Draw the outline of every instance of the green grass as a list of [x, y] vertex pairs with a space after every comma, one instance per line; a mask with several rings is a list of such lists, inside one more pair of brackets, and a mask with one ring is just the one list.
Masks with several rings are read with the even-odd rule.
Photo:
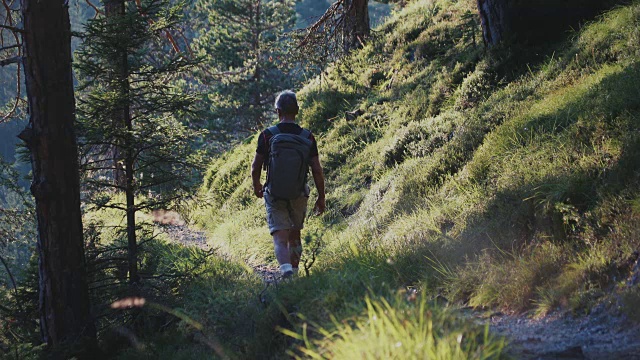
[[[282, 332], [305, 343], [290, 354], [298, 358], [331, 359], [463, 359], [495, 359], [503, 356], [504, 342], [490, 334], [488, 326], [483, 327], [471, 324], [460, 315], [426, 302], [426, 297], [410, 294], [398, 295], [390, 302], [383, 298], [376, 300], [365, 298], [366, 311], [364, 315], [342, 320], [332, 319], [334, 330], [311, 326], [302, 316], [302, 334], [281, 328]], [[314, 341], [308, 336], [314, 331], [322, 335], [322, 339]]]
[[[414, 0], [395, 12], [364, 47], [326, 69], [325, 73], [298, 91], [301, 107], [300, 122], [315, 132], [327, 180], [327, 212], [307, 218], [303, 261], [315, 262], [293, 281], [266, 287], [250, 266], [276, 265], [262, 201], [252, 195], [249, 169], [257, 141], [256, 133], [210, 162], [197, 200], [185, 207], [195, 225], [205, 230], [217, 256], [173, 243], [153, 229], [150, 216], [138, 213], [141, 272], [174, 276], [147, 280], [139, 292], [150, 304], [136, 311], [115, 311], [107, 305], [129, 294], [123, 260], [108, 268], [90, 268], [91, 287], [112, 278], [119, 287], [92, 291], [98, 321], [101, 331], [101, 345], [124, 359], [290, 358], [503, 358], [506, 343], [457, 309], [461, 306], [488, 307], [540, 316], [560, 309], [586, 315], [598, 303], [614, 307], [638, 322], [639, 288], [627, 284], [640, 244], [640, 4], [637, 0], [616, 7], [556, 42], [532, 47], [520, 44], [483, 49], [474, 0]], [[91, 265], [107, 257], [123, 258], [125, 249], [124, 214], [111, 209], [89, 210], [84, 218]], [[35, 312], [33, 292], [24, 303]], [[344, 114], [358, 110], [356, 118]], [[136, 328], [135, 337], [125, 329]]]
[[[212, 161], [201, 191], [207, 202], [199, 204], [195, 220], [209, 235], [210, 241], [227, 260], [211, 275], [192, 284], [183, 306], [237, 357], [283, 357], [287, 350], [301, 357], [413, 357], [416, 351], [443, 358], [499, 358], [504, 341], [488, 336], [455, 313], [428, 302], [442, 294], [453, 304], [500, 308], [540, 316], [560, 308], [584, 313], [618, 295], [629, 305], [637, 298], [637, 290], [624, 285], [639, 241], [638, 203], [640, 179], [640, 4], [636, 1], [607, 12], [559, 42], [535, 48], [517, 45], [486, 51], [478, 44], [479, 28], [467, 14], [475, 12], [475, 1], [415, 0], [381, 26], [375, 40], [327, 70], [327, 74], [299, 91], [302, 124], [316, 132], [327, 179], [327, 213], [308, 219], [306, 232], [322, 243], [311, 273], [283, 287], [267, 289], [265, 303], [259, 302], [260, 283], [243, 264], [275, 264], [262, 201], [251, 197], [249, 167], [255, 147], [255, 136]], [[421, 293], [416, 303], [395, 297], [399, 289], [416, 289]], [[362, 114], [349, 120], [343, 112], [356, 110]], [[431, 331], [428, 322], [447, 328]]]

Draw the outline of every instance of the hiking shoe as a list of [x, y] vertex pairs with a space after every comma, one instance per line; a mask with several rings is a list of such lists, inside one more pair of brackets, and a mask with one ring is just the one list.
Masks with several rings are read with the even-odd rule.
[[289, 270], [287, 271], [282, 274], [282, 278], [285, 279], [291, 279], [293, 277], [294, 273], [292, 270]]

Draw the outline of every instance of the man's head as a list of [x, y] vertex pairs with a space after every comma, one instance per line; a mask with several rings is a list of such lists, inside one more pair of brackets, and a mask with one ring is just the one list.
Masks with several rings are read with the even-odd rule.
[[276, 111], [280, 117], [291, 117], [295, 118], [298, 113], [299, 108], [296, 97], [295, 93], [289, 90], [284, 90], [276, 97], [275, 104]]

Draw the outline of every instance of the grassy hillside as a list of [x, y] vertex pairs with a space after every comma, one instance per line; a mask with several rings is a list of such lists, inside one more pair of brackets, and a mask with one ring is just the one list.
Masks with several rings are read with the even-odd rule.
[[[558, 308], [584, 313], [600, 302], [631, 310], [640, 299], [640, 288], [625, 285], [640, 246], [640, 2], [636, 1], [610, 11], [556, 43], [533, 47], [519, 44], [487, 51], [482, 47], [474, 0], [415, 0], [379, 28], [373, 41], [300, 90], [302, 124], [316, 132], [327, 177], [327, 213], [309, 218], [305, 232], [306, 258], [318, 257], [308, 274], [278, 289], [267, 289], [262, 305], [255, 300], [261, 289], [250, 269], [219, 286], [211, 279], [194, 285], [193, 294], [186, 296], [186, 311], [210, 326], [229, 350], [245, 357], [279, 357], [286, 349], [300, 356], [349, 358], [353, 353], [408, 357], [431, 351], [437, 357], [498, 357], [504, 343], [443, 308], [437, 299], [447, 298], [448, 304], [465, 304], [541, 315]], [[202, 191], [208, 201], [195, 216], [212, 241], [232, 264], [275, 264], [271, 240], [266, 227], [263, 202], [252, 197], [249, 170], [257, 139], [253, 137], [211, 162]]]

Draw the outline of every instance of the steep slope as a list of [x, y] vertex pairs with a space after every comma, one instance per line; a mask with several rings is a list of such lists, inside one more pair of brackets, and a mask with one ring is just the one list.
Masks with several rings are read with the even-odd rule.
[[[327, 177], [329, 210], [322, 216], [308, 218], [306, 258], [316, 260], [310, 271], [279, 299], [295, 305], [308, 323], [329, 324], [329, 314], [343, 320], [365, 309], [364, 295], [394, 299], [393, 293], [423, 293], [432, 299], [438, 293], [453, 301], [477, 307], [489, 306], [541, 315], [558, 308], [587, 312], [598, 303], [614, 304], [632, 315], [640, 294], [638, 284], [627, 284], [640, 244], [640, 86], [640, 3], [636, 2], [613, 9], [558, 43], [532, 47], [520, 43], [486, 52], [481, 43], [474, 1], [418, 0], [406, 6], [376, 32], [376, 38], [358, 52], [336, 64], [300, 91], [302, 124], [316, 132]], [[211, 163], [203, 188], [210, 205], [201, 209], [198, 220], [210, 235], [211, 242], [231, 258], [254, 265], [274, 262], [271, 240], [265, 225], [263, 204], [250, 193], [249, 165], [255, 150], [255, 136]], [[336, 355], [343, 344], [328, 337], [315, 350]], [[378, 305], [369, 305], [369, 315], [375, 313]], [[391, 308], [403, 309], [400, 299]], [[304, 343], [308, 350], [316, 345]]]

